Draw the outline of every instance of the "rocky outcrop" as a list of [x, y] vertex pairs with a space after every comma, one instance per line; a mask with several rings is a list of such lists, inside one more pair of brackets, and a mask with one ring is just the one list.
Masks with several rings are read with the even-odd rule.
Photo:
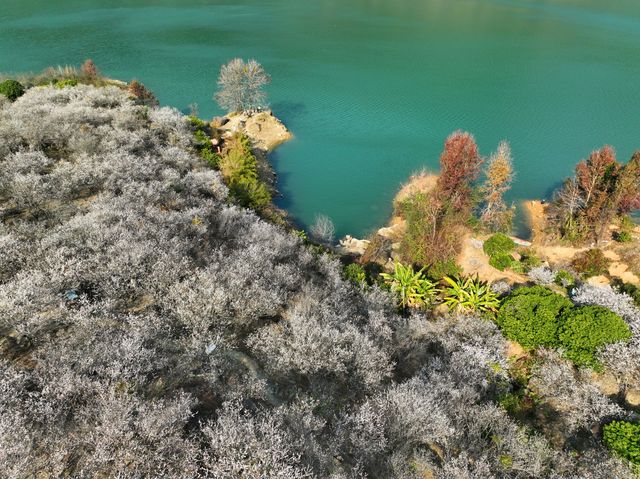
[[338, 253], [345, 255], [363, 256], [370, 244], [370, 240], [361, 240], [353, 237], [348, 235], [339, 241]]

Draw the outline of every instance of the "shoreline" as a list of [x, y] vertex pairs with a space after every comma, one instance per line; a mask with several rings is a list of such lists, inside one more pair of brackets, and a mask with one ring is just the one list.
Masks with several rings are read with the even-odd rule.
[[[547, 266], [559, 268], [571, 268], [571, 263], [576, 255], [593, 247], [601, 248], [610, 262], [606, 276], [597, 276], [589, 278], [588, 282], [594, 284], [609, 284], [612, 278], [618, 278], [628, 283], [640, 285], [640, 273], [629, 265], [635, 264], [629, 251], [637, 246], [637, 240], [627, 245], [610, 240], [598, 246], [587, 246], [565, 245], [558, 242], [550, 243], [545, 242], [546, 216], [547, 204], [538, 199], [526, 199], [521, 201], [525, 221], [530, 233], [530, 240], [524, 240], [514, 235], [513, 231], [508, 236], [516, 242], [517, 247], [532, 249]], [[399, 215], [397, 210], [400, 203], [416, 193], [427, 193], [435, 187], [438, 176], [423, 170], [410, 176], [407, 182], [401, 185], [393, 200], [393, 213], [384, 226], [377, 229], [366, 239], [359, 239], [348, 234], [338, 242], [337, 252], [343, 256], [355, 258], [363, 262], [375, 262], [389, 271], [399, 258], [397, 252], [406, 227], [406, 221]], [[492, 234], [476, 233], [470, 230], [465, 235], [462, 244], [462, 249], [456, 260], [465, 275], [477, 275], [482, 279], [490, 282], [505, 280], [511, 283], [523, 283], [528, 281], [526, 274], [508, 270], [501, 271], [489, 265], [489, 259], [482, 249], [483, 242]], [[634, 229], [635, 235], [640, 236], [640, 224]], [[613, 231], [618, 227], [612, 224], [609, 229]]]

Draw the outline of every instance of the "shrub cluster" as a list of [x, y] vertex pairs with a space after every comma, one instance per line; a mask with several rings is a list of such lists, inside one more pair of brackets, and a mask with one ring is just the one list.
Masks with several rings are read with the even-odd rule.
[[356, 263], [352, 263], [345, 266], [344, 270], [344, 274], [345, 278], [351, 281], [356, 284], [363, 286], [367, 286], [367, 276], [366, 272], [364, 268], [361, 264]]
[[496, 233], [486, 240], [483, 245], [483, 249], [485, 253], [489, 256], [494, 256], [498, 254], [509, 254], [513, 252], [515, 248], [515, 244], [513, 240], [504, 234], [502, 233]]
[[566, 357], [579, 365], [597, 368], [599, 364], [596, 357], [597, 351], [603, 346], [628, 339], [632, 336], [629, 327], [621, 317], [610, 310], [600, 306], [574, 306], [570, 300], [541, 286], [518, 288], [504, 301], [497, 317], [497, 321], [505, 336], [528, 348], [545, 347], [562, 348]]
[[568, 299], [542, 286], [516, 288], [504, 301], [497, 317], [497, 321], [506, 337], [516, 341], [526, 348], [534, 348], [540, 346], [558, 347], [558, 335], [561, 324], [560, 316], [563, 311], [573, 307], [573, 303]]
[[629, 339], [632, 333], [622, 318], [608, 309], [600, 306], [581, 306], [565, 310], [560, 318], [562, 326], [558, 336], [559, 343], [565, 350], [565, 355], [575, 363], [579, 365], [594, 367], [598, 366], [595, 355], [599, 348], [605, 345]]
[[214, 149], [212, 142], [211, 128], [202, 120], [194, 116], [190, 116], [189, 119], [191, 125], [193, 129], [194, 135], [196, 142], [196, 147], [201, 157], [213, 168], [219, 168], [220, 156]]
[[614, 421], [604, 426], [603, 431], [603, 440], [610, 449], [619, 456], [635, 464], [640, 466], [640, 424], [633, 423], [625, 421]]
[[243, 133], [237, 133], [225, 141], [225, 146], [219, 161], [219, 169], [229, 188], [231, 195], [243, 206], [259, 211], [263, 210], [271, 204], [271, 194], [267, 186], [260, 180], [258, 170], [258, 163], [252, 151], [249, 139]]
[[515, 261], [512, 255], [515, 248], [515, 244], [514, 241], [503, 233], [496, 233], [486, 240], [483, 245], [484, 252], [490, 257], [489, 264], [498, 270], [503, 271], [512, 266]]
[[608, 267], [611, 261], [605, 257], [601, 249], [593, 248], [578, 254], [572, 262], [573, 268], [579, 273], [586, 277], [596, 276], [606, 274], [608, 270]]
[[9, 79], [4, 81], [0, 82], [0, 94], [6, 96], [10, 101], [14, 101], [18, 98], [24, 94], [25, 90], [22, 84], [14, 80]]

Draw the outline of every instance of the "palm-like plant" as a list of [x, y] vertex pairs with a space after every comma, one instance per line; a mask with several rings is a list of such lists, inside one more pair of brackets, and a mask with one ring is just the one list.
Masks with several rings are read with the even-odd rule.
[[470, 277], [457, 279], [453, 279], [445, 276], [443, 279], [450, 285], [444, 291], [444, 302], [449, 306], [450, 310], [456, 310], [466, 312], [496, 312], [500, 304], [500, 300], [497, 294], [492, 291], [489, 284], [478, 279], [478, 277]]
[[424, 268], [415, 272], [412, 266], [405, 266], [400, 263], [396, 262], [393, 273], [380, 273], [392, 292], [396, 293], [399, 305], [402, 309], [409, 307], [426, 307], [432, 304], [439, 291], [435, 283], [428, 280], [423, 274]]

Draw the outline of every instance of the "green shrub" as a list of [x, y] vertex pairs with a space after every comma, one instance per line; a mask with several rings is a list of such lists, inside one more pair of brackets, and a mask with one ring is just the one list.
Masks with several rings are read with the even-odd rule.
[[503, 233], [496, 233], [484, 242], [483, 249], [488, 256], [492, 257], [498, 254], [508, 254], [514, 251], [515, 247], [514, 241]]
[[259, 211], [270, 205], [272, 199], [271, 194], [267, 187], [262, 183], [255, 179], [251, 178], [238, 177], [232, 179], [228, 186], [230, 193], [242, 206]]
[[622, 243], [628, 243], [632, 241], [633, 237], [631, 233], [627, 231], [621, 231], [614, 233], [613, 237], [615, 241]]
[[631, 338], [630, 328], [622, 318], [608, 309], [600, 306], [581, 306], [564, 310], [561, 314], [561, 325], [558, 336], [561, 344], [565, 351], [565, 356], [577, 364], [597, 368], [598, 364], [595, 355], [598, 348], [607, 344], [613, 343]]
[[593, 248], [585, 251], [577, 255], [573, 260], [572, 265], [575, 270], [586, 277], [597, 276], [607, 273], [610, 260], [604, 256], [604, 253], [599, 248]]
[[357, 263], [352, 263], [344, 267], [343, 272], [345, 278], [357, 284], [363, 285], [363, 286], [367, 284], [367, 276], [365, 270], [363, 266]]
[[554, 282], [558, 285], [567, 288], [569, 288], [575, 285], [575, 279], [569, 271], [565, 270], [560, 270], [556, 272], [556, 276]]
[[188, 119], [192, 127], [196, 130], [205, 130], [208, 126], [206, 122], [203, 120], [194, 115], [189, 115]]
[[78, 81], [75, 79], [67, 79], [65, 80], [58, 80], [54, 85], [54, 87], [58, 89], [62, 89], [68, 87], [74, 87], [78, 85]]
[[500, 300], [498, 294], [493, 291], [488, 283], [481, 281], [477, 278], [468, 277], [466, 278], [454, 279], [444, 276], [443, 280], [450, 285], [444, 291], [444, 302], [448, 305], [449, 309], [464, 312], [480, 312], [485, 313], [496, 312], [500, 305]]
[[431, 279], [437, 281], [441, 279], [446, 276], [451, 277], [458, 277], [462, 273], [462, 269], [460, 267], [455, 261], [454, 259], [449, 259], [447, 260], [443, 260], [437, 261], [430, 265], [427, 270], [427, 276]]
[[423, 274], [424, 268], [415, 273], [413, 266], [405, 266], [400, 263], [396, 262], [393, 273], [381, 273], [380, 275], [389, 289], [397, 295], [398, 304], [400, 308], [414, 307], [421, 308], [430, 306], [434, 301], [439, 291], [434, 283], [428, 280]]
[[517, 273], [521, 274], [525, 273], [525, 268], [523, 264], [521, 262], [514, 260], [510, 266], [509, 269], [514, 272]]
[[616, 455], [629, 461], [636, 465], [640, 465], [640, 424], [633, 423], [625, 421], [614, 421], [604, 426], [603, 431], [603, 441], [608, 448]]
[[493, 267], [501, 271], [511, 267], [516, 262], [510, 254], [506, 253], [496, 253], [490, 257], [489, 264]]
[[299, 237], [303, 242], [307, 242], [309, 238], [305, 230], [302, 229], [298, 230], [295, 229], [291, 231], [293, 235]]
[[8, 80], [4, 81], [0, 83], [0, 94], [6, 96], [10, 101], [14, 101], [18, 98], [23, 95], [25, 91], [24, 86], [20, 83], [14, 80]]
[[506, 337], [520, 343], [523, 347], [532, 348], [540, 346], [558, 347], [558, 333], [560, 325], [560, 314], [563, 310], [572, 308], [573, 304], [569, 299], [541, 286], [520, 287], [504, 300], [497, 317], [497, 321]]
[[[198, 127], [193, 134], [196, 141], [196, 148], [203, 159], [213, 168], [217, 169], [220, 161], [220, 157], [213, 148], [210, 137], [205, 130]], [[192, 125], [198, 125], [193, 121], [194, 117], [191, 117], [192, 121], [191, 122]], [[195, 119], [203, 124], [205, 123], [196, 118]], [[205, 124], [202, 128], [206, 128]]]
[[520, 262], [522, 266], [523, 272], [528, 272], [532, 269], [541, 265], [542, 262], [535, 254], [531, 249], [524, 249], [520, 251], [521, 258]]
[[630, 283], [625, 283], [619, 279], [613, 281], [613, 285], [617, 288], [619, 292], [624, 293], [630, 296], [638, 307], [640, 307], [640, 288], [637, 286]]

